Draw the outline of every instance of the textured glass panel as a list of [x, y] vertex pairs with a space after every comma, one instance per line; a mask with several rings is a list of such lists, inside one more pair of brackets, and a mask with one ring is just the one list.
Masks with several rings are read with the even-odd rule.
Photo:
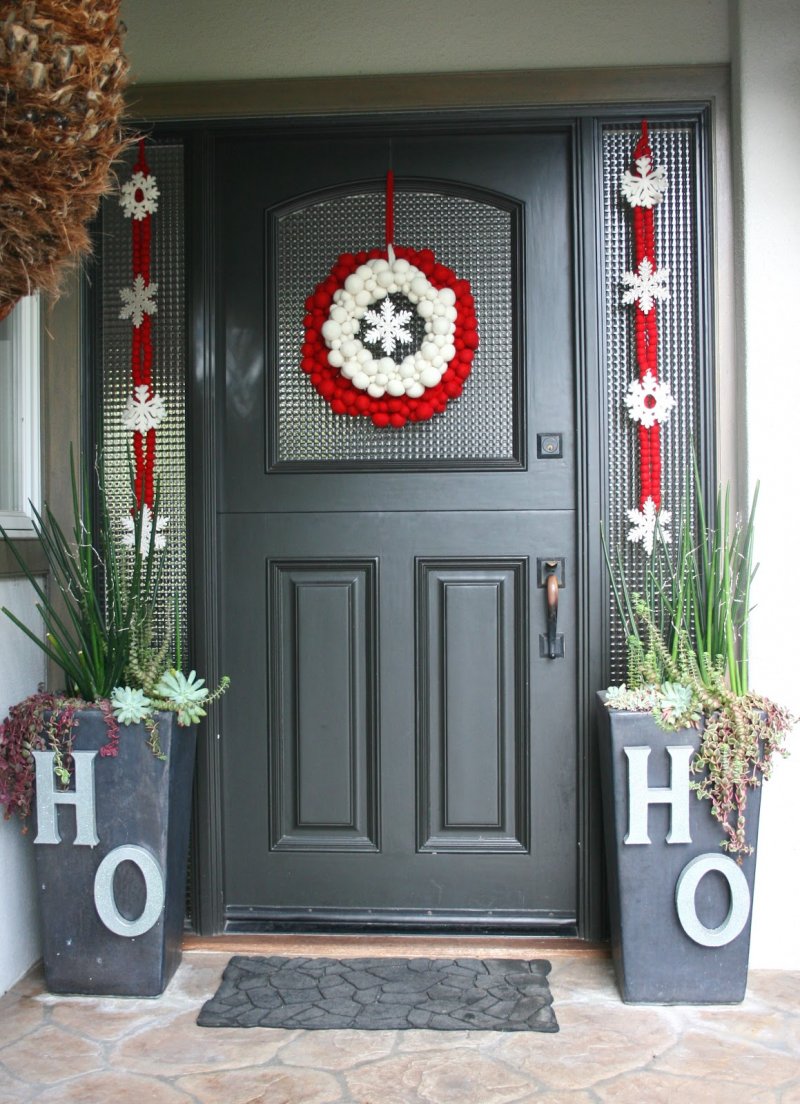
[[381, 246], [384, 232], [384, 196], [382, 192], [357, 194], [320, 201], [278, 217], [276, 231], [276, 274], [267, 284], [276, 296], [277, 342], [276, 386], [278, 431], [274, 449], [276, 463], [330, 460], [404, 464], [431, 461], [514, 461], [514, 426], [513, 267], [512, 213], [471, 198], [434, 193], [397, 191], [395, 197], [395, 241], [402, 246], [433, 249], [437, 259], [471, 282], [475, 299], [481, 343], [462, 396], [430, 421], [407, 425], [400, 430], [375, 428], [368, 419], [335, 415], [299, 369], [305, 298], [330, 270], [341, 253]]
[[[649, 127], [654, 164], [665, 166], [669, 186], [663, 203], [655, 209], [656, 264], [669, 269], [669, 301], [657, 304], [659, 341], [658, 377], [668, 383], [677, 403], [662, 430], [662, 508], [672, 512], [674, 530], [691, 461], [692, 442], [698, 427], [697, 325], [696, 192], [696, 132], [693, 124], [660, 124]], [[628, 577], [635, 583], [643, 579], [646, 557], [641, 545], [628, 543], [627, 509], [638, 507], [639, 489], [636, 424], [629, 418], [623, 399], [630, 381], [637, 376], [634, 342], [634, 309], [621, 303], [623, 273], [634, 268], [631, 209], [620, 195], [620, 180], [625, 170], [631, 167], [632, 153], [640, 133], [638, 123], [604, 126], [603, 150], [605, 319], [608, 374], [609, 528], [612, 543], [621, 549]], [[615, 612], [612, 608], [611, 673], [615, 681], [625, 678], [625, 640]]]
[[[147, 144], [146, 154], [151, 173], [155, 176], [160, 194], [152, 225], [151, 283], [157, 283], [157, 312], [153, 317], [153, 390], [163, 398], [168, 415], [157, 430], [156, 473], [161, 485], [160, 514], [169, 517], [162, 605], [158, 612], [158, 634], [171, 624], [173, 593], [180, 595], [184, 641], [186, 637], [186, 412], [184, 217], [183, 147], [178, 144]], [[131, 221], [125, 217], [116, 195], [102, 201], [102, 317], [101, 356], [102, 430], [106, 459], [107, 494], [112, 518], [120, 518], [129, 510], [131, 499], [128, 466], [132, 435], [122, 424], [123, 407], [132, 391], [131, 360], [132, 321], [120, 319], [120, 289], [132, 286]], [[136, 149], [116, 172], [122, 184], [129, 178]]]

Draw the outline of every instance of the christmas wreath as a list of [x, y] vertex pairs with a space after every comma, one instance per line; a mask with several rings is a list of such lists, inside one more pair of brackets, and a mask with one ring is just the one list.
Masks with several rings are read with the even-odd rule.
[[443, 411], [450, 400], [460, 397], [479, 343], [474, 299], [469, 282], [436, 260], [432, 251], [393, 246], [393, 180], [390, 172], [387, 179], [387, 248], [340, 254], [329, 273], [306, 300], [301, 365], [317, 391], [336, 414], [369, 417], [375, 426], [400, 428], [409, 422], [424, 421]]

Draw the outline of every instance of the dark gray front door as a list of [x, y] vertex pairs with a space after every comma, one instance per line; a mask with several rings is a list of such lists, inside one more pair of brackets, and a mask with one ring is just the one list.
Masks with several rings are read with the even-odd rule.
[[[224, 702], [222, 727], [224, 876], [227, 926], [245, 928], [279, 920], [522, 923], [543, 929], [574, 931], [577, 901], [575, 497], [573, 209], [570, 135], [552, 131], [511, 133], [386, 135], [345, 133], [226, 137], [216, 148], [219, 397], [222, 668], [235, 680]], [[482, 345], [463, 395], [429, 423], [384, 429], [330, 412], [300, 370], [304, 301], [341, 253], [383, 245], [383, 176], [391, 165], [397, 179], [396, 242], [434, 253], [474, 286]], [[564, 563], [558, 630], [564, 639], [563, 659], [539, 654], [547, 618], [540, 560]], [[562, 456], [539, 456], [540, 435], [558, 435]]]

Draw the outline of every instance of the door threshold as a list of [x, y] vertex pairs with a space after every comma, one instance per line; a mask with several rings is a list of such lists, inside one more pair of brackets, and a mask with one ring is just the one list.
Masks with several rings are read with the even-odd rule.
[[525, 959], [570, 956], [605, 958], [610, 955], [609, 944], [602, 942], [590, 942], [572, 937], [555, 938], [524, 935], [482, 936], [456, 935], [392, 935], [270, 934], [199, 936], [187, 933], [183, 938], [182, 947], [184, 952], [222, 952], [232, 954], [332, 957], [487, 958], [517, 957]]

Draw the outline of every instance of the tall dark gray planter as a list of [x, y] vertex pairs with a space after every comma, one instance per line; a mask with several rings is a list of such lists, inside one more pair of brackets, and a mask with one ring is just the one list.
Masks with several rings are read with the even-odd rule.
[[[48, 990], [58, 993], [136, 996], [156, 996], [162, 993], [179, 962], [185, 907], [185, 886], [196, 737], [194, 728], [177, 728], [175, 714], [159, 714], [159, 736], [165, 760], [156, 759], [147, 743], [148, 734], [142, 725], [121, 726], [116, 758], [98, 754], [109, 743], [103, 715], [95, 709], [77, 712], [74, 751], [98, 755], [76, 756], [75, 785], [82, 791], [79, 809], [47, 799], [49, 757], [37, 762], [37, 833], [35, 849], [40, 898], [45, 976]], [[90, 789], [94, 794], [95, 846], [91, 840]], [[75, 842], [80, 820], [82, 837], [89, 842]], [[62, 838], [56, 843], [38, 841], [58, 835]]]
[[[741, 865], [721, 849], [722, 829], [712, 815], [710, 803], [688, 790], [688, 762], [699, 745], [699, 732], [691, 728], [669, 733], [660, 729], [649, 714], [608, 711], [598, 695], [598, 728], [613, 959], [622, 1000], [631, 1003], [685, 1004], [734, 1003], [743, 1000], [746, 988], [756, 856], [744, 856]], [[747, 813], [748, 839], [756, 841], [761, 789], [749, 791]], [[650, 793], [643, 799], [642, 780], [645, 770], [647, 787], [667, 790], [673, 783], [674, 805], [666, 802], [669, 793]], [[688, 810], [683, 800], [683, 779], [686, 783]], [[707, 869], [719, 861], [724, 872]], [[643, 830], [651, 842], [640, 842]], [[671, 830], [675, 841], [666, 842]]]

